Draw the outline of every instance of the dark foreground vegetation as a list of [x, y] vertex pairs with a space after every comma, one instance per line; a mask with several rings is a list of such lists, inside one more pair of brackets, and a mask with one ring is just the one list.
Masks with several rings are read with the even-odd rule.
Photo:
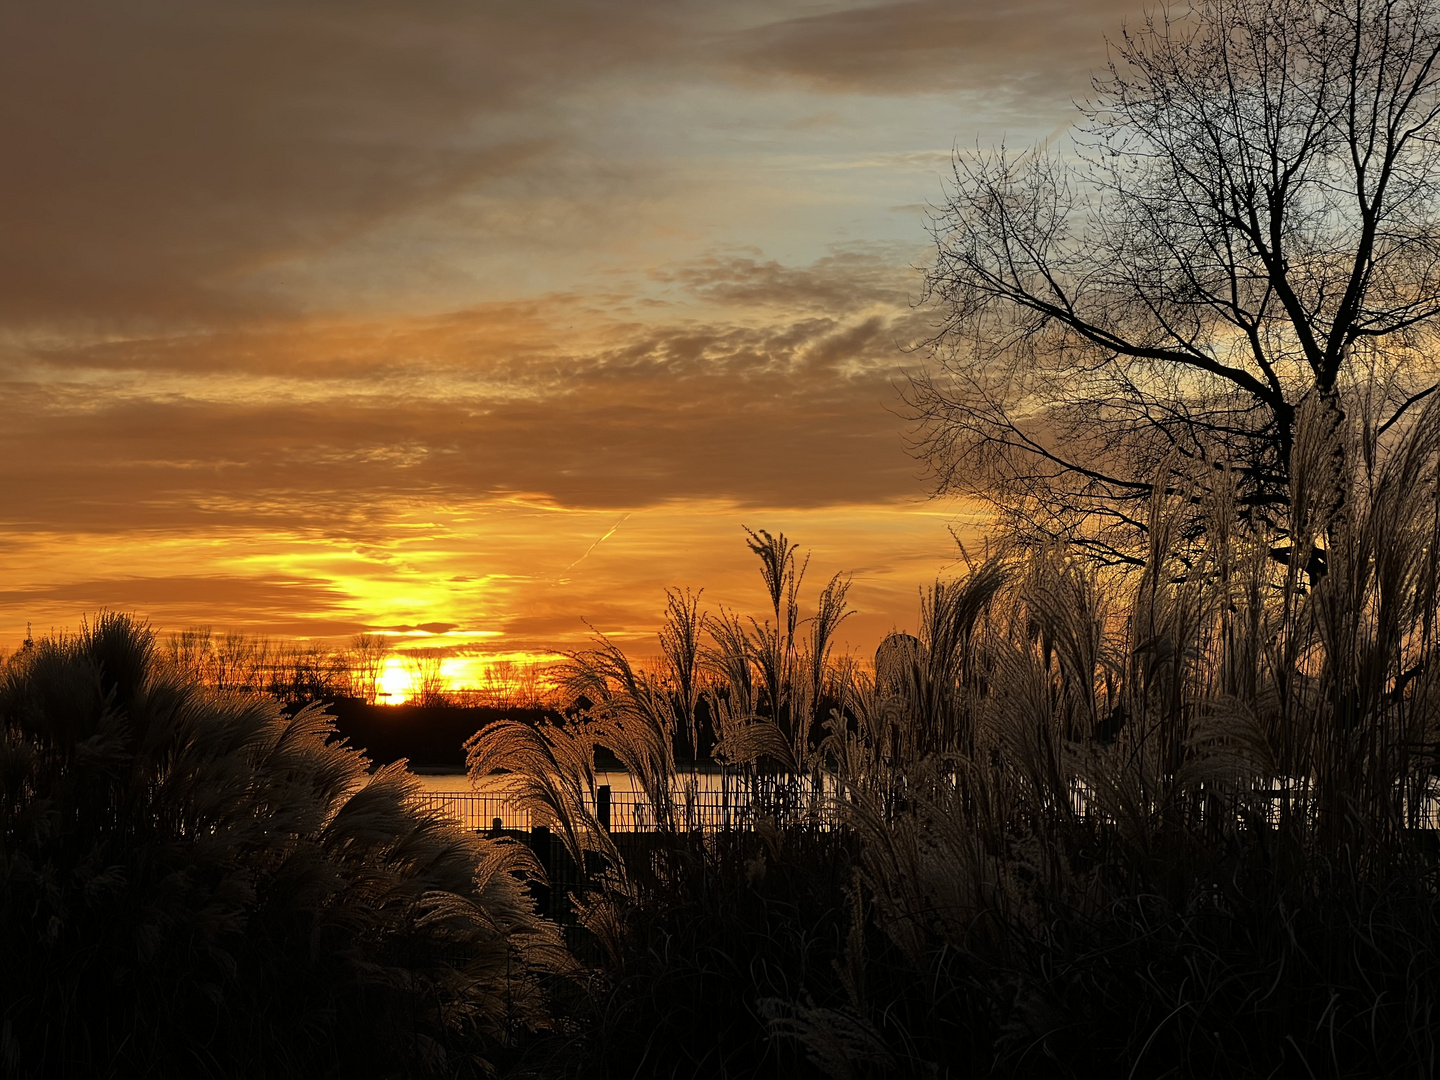
[[[1234, 503], [1211, 492], [1157, 492], [1150, 506], [1151, 547], [1140, 574], [1116, 575], [1052, 547], [998, 553], [925, 596], [919, 638], [891, 637], [868, 672], [828, 654], [845, 609], [845, 583], [829, 582], [806, 621], [796, 611], [803, 568], [782, 536], [752, 535], [772, 604], [763, 620], [704, 615], [689, 594], [672, 593], [660, 677], [641, 675], [607, 642], [572, 659], [568, 692], [592, 703], [582, 722], [561, 729], [495, 724], [471, 742], [471, 774], [503, 781], [596, 872], [578, 894], [570, 941], [597, 975], [569, 1010], [580, 1024], [569, 1052], [548, 1067], [576, 1075], [1085, 1076], [1434, 1076], [1440, 1030], [1440, 853], [1434, 796], [1440, 733], [1440, 410], [1431, 405], [1384, 460], [1336, 477], [1325, 437], [1305, 445], [1324, 471], [1298, 470], [1311, 501], [1294, 501], [1286, 552], [1264, 528], [1237, 523]], [[714, 722], [728, 779], [760, 809], [752, 832], [701, 835], [692, 828], [701, 778], [675, 763], [676, 736], [700, 718]], [[661, 827], [641, 858], [595, 821], [593, 745], [608, 746], [646, 789]], [[1209, 518], [1192, 544], [1175, 535], [1197, 512]]]
[[[1440, 405], [1430, 324], [1439, 316], [1440, 24], [1424, 0], [1236, 0], [1195, 5], [1189, 32], [1163, 12], [1126, 41], [1094, 124], [1098, 182], [1073, 182], [1040, 153], [1027, 165], [995, 157], [960, 176], [932, 286], [951, 309], [940, 335], [955, 383], [919, 383], [926, 454], [945, 485], [983, 481], [1015, 531], [962, 576], [925, 593], [917, 635], [892, 635], [867, 667], [831, 650], [847, 611], [845, 580], [831, 579], [801, 614], [804, 565], [784, 536], [750, 533], [769, 603], [758, 617], [706, 612], [691, 592], [670, 592], [658, 666], [641, 667], [603, 638], [564, 665], [562, 713], [491, 722], [467, 742], [470, 775], [522, 803], [559, 849], [471, 835], [424, 808], [403, 768], [370, 769], [317, 707], [288, 711], [278, 702], [330, 692], [319, 660], [263, 659], [240, 642], [159, 652], [144, 627], [121, 615], [20, 651], [0, 672], [0, 1062], [9, 1075], [711, 1077], [1434, 1077], [1440, 1064]], [[613, 835], [603, 820], [596, 755], [620, 762], [644, 791], [654, 831]], [[373, 699], [382, 651], [358, 639], [347, 685]], [[701, 807], [717, 782], [741, 814], [718, 830]], [[438, 684], [439, 655], [415, 655], [421, 699]], [[692, 764], [703, 748], [722, 769], [718, 781]]]
[[368, 773], [362, 756], [331, 739], [333, 724], [317, 707], [289, 715], [268, 697], [210, 691], [159, 663], [151, 634], [126, 616], [105, 615], [75, 637], [40, 641], [9, 660], [0, 687], [0, 1070], [17, 1076], [479, 1076], [526, 1032], [547, 1023], [540, 976], [568, 964], [554, 928], [536, 918], [516, 874], [532, 864], [523, 848], [484, 840], [413, 806], [415, 781], [399, 766]]
[[[1200, 498], [1210, 522], [1193, 543], [1171, 542], [1171, 524], [1197, 513], [1196, 496], [1159, 492], [1151, 502], [1152, 546], [1142, 572], [1117, 575], [1054, 548], [1001, 550], [925, 594], [919, 635], [889, 638], [870, 670], [831, 652], [846, 611], [846, 582], [832, 579], [801, 618], [804, 567], [785, 538], [752, 533], [769, 604], [760, 618], [702, 611], [698, 596], [672, 592], [660, 641], [664, 662], [641, 671], [604, 639], [566, 665], [564, 691], [577, 707], [564, 723], [494, 722], [469, 742], [471, 775], [506, 786], [558, 839], [549, 891], [524, 845], [470, 835], [419, 808], [403, 770], [370, 771], [317, 708], [290, 715], [264, 697], [203, 687], [164, 664], [142, 626], [107, 615], [75, 637], [42, 641], [11, 658], [0, 681], [0, 956], [4, 967], [0, 1059], [9, 1075], [362, 1076], [376, 1075], [649, 1076], [1433, 1076], [1440, 1028], [1440, 858], [1433, 802], [1440, 731], [1440, 409], [1432, 405], [1373, 469], [1358, 454], [1344, 488], [1294, 503], [1287, 552], [1210, 493]], [[658, 828], [648, 834], [611, 834], [598, 819], [596, 748], [618, 757], [646, 793]], [[756, 814], [731, 830], [698, 829], [702, 776], [675, 751], [713, 740], [729, 791]]]

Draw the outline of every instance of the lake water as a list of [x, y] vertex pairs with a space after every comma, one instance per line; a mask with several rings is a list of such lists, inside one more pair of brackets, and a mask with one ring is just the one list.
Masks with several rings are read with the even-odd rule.
[[[423, 789], [429, 795], [471, 793], [472, 789], [468, 775], [464, 772], [437, 772], [425, 771], [416, 773]], [[615, 794], [633, 795], [635, 791], [630, 774], [626, 772], [598, 772], [597, 777], [597, 784], [608, 784]], [[483, 793], [487, 790], [482, 787], [479, 791]]]

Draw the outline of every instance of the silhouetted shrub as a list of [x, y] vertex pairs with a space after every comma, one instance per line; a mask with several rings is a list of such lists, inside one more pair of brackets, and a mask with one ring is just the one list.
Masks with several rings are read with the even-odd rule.
[[334, 739], [330, 719], [316, 707], [288, 716], [270, 699], [208, 691], [156, 662], [152, 635], [126, 615], [104, 615], [76, 636], [42, 641], [11, 659], [0, 680], [0, 1057], [7, 1074], [192, 1076], [461, 1075], [485, 1070], [485, 1058], [547, 1020], [540, 979], [564, 962], [554, 931], [536, 919], [514, 872], [527, 866], [524, 849], [483, 839], [413, 805], [414, 780], [396, 766], [368, 775], [364, 758]]

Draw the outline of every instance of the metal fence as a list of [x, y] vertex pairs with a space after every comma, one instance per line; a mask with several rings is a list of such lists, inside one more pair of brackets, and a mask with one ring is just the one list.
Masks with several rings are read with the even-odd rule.
[[[757, 812], [829, 830], [838, 824], [839, 811], [827, 784], [816, 790], [810, 782], [787, 784], [754, 793], [736, 784], [675, 793], [673, 827], [681, 832], [699, 831], [747, 830], [753, 827]], [[418, 796], [417, 804], [449, 814], [466, 828], [478, 831], [508, 830], [529, 831], [537, 824], [532, 814], [503, 794], [468, 791], [437, 791]], [[591, 810], [602, 825], [614, 832], [655, 832], [658, 827], [656, 811], [642, 792], [614, 791], [603, 785]], [[1230, 811], [1257, 812], [1272, 825], [1278, 824], [1283, 814], [1310, 812], [1310, 796], [1298, 783], [1281, 779], [1246, 792]], [[1440, 830], [1440, 782], [1432, 778], [1413, 810], [1406, 799], [1405, 818], [1424, 830]], [[1109, 819], [1093, 805], [1093, 794], [1078, 782], [1071, 787], [1071, 810], [1079, 816]]]
[[441, 811], [453, 817], [466, 828], [477, 831], [491, 831], [497, 827], [503, 830], [529, 830], [533, 827], [532, 816], [527, 810], [516, 806], [505, 796], [464, 791], [428, 792], [416, 800], [423, 809]]
[[[799, 785], [787, 785], [753, 795], [748, 789], [732, 784], [674, 793], [672, 826], [679, 831], [703, 831], [744, 830], [752, 828], [757, 811], [826, 828], [835, 825], [835, 807], [807, 782]], [[502, 793], [466, 791], [431, 791], [416, 798], [419, 806], [444, 812], [469, 829], [480, 831], [509, 830], [531, 830], [537, 823], [530, 812]], [[659, 829], [656, 810], [642, 792], [616, 791], [601, 785], [594, 804], [588, 807], [600, 823], [612, 832], [650, 832]]]

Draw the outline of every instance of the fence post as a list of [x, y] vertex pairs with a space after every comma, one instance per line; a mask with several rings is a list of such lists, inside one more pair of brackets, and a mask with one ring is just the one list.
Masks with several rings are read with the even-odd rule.
[[601, 826], [608, 832], [611, 827], [611, 787], [607, 785], [600, 785], [597, 790], [597, 817]]

